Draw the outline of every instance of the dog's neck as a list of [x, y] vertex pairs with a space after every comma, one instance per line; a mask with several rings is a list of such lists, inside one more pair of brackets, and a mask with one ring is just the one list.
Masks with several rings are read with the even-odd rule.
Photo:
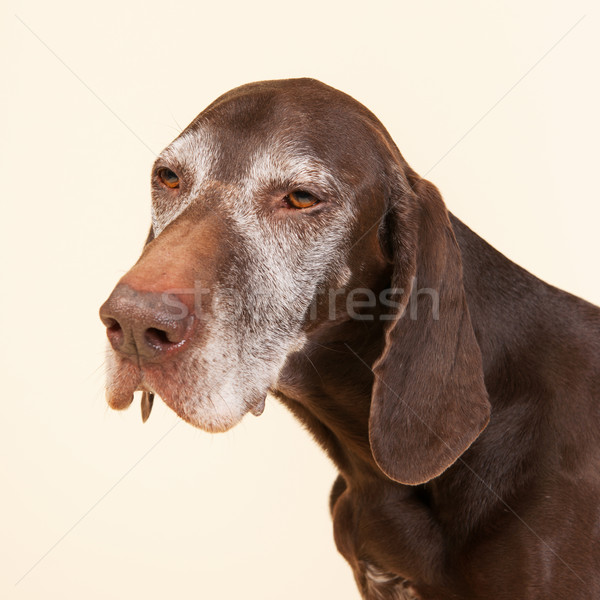
[[[560, 293], [513, 263], [490, 246], [453, 216], [452, 223], [463, 257], [464, 283], [471, 319], [482, 354], [486, 384], [493, 409], [491, 424], [460, 460], [439, 477], [424, 486], [409, 489], [386, 478], [374, 462], [369, 443], [369, 414], [374, 377], [371, 368], [383, 350], [385, 322], [347, 321], [322, 331], [311, 337], [303, 350], [291, 356], [283, 370], [275, 393], [310, 430], [335, 463], [350, 486], [381, 485], [396, 487], [401, 494], [412, 493], [422, 499], [450, 529], [460, 528], [459, 512], [467, 506], [482, 518], [501, 505], [499, 498], [515, 496], [534, 476], [511, 462], [510, 457], [532, 457], [545, 442], [546, 426], [534, 421], [536, 412], [528, 408], [539, 400], [541, 390], [547, 389], [547, 380], [558, 375], [548, 371], [544, 361], [549, 350], [543, 343], [535, 352], [528, 352], [529, 362], [525, 364], [507, 360], [506, 348], [523, 343], [524, 353], [537, 340], [543, 319], [557, 319], [559, 315], [553, 313], [553, 298]], [[478, 476], [490, 458], [488, 440], [497, 440], [499, 430], [504, 431], [502, 443], [516, 450], [506, 458], [493, 481], [487, 477], [485, 487]], [[482, 276], [482, 270], [512, 273], [510, 282]], [[477, 507], [469, 499], [480, 497]], [[473, 518], [470, 523], [475, 524], [481, 519]]]
[[384, 476], [377, 467], [369, 447], [368, 428], [371, 391], [374, 379], [371, 367], [383, 349], [382, 325], [377, 323], [347, 322], [322, 332], [310, 339], [302, 350], [290, 356], [280, 376], [277, 388], [273, 392], [309, 429], [348, 481], [372, 472], [378, 477]]

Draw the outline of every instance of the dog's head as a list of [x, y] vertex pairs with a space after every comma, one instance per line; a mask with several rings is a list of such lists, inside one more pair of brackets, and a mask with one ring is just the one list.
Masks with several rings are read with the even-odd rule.
[[[346, 299], [355, 288], [380, 292], [383, 287], [392, 287], [397, 297], [393, 315], [386, 326], [387, 346], [375, 367], [376, 379], [371, 406], [370, 436], [374, 456], [381, 468], [393, 478], [411, 483], [429, 478], [453, 461], [473, 440], [485, 424], [488, 410], [481, 375], [481, 361], [470, 324], [462, 286], [460, 256], [440, 194], [408, 167], [382, 125], [365, 107], [346, 95], [311, 79], [252, 83], [225, 94], [206, 109], [160, 154], [153, 168], [152, 230], [140, 259], [122, 279], [100, 311], [110, 339], [107, 397], [114, 409], [128, 406], [136, 389], [156, 393], [185, 420], [208, 431], [227, 431], [249, 411], [259, 412], [289, 355], [301, 349], [316, 331], [338, 326], [352, 318]], [[416, 276], [420, 285], [439, 292], [439, 319], [425, 323], [403, 318]], [[397, 452], [417, 452], [415, 468], [397, 470]]]

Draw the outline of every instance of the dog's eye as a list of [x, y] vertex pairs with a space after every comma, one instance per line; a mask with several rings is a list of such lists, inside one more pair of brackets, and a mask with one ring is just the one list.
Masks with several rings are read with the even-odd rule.
[[179, 187], [179, 179], [176, 173], [171, 170], [167, 168], [161, 168], [157, 173], [157, 175], [162, 184], [170, 188], [174, 189]]
[[286, 196], [286, 200], [292, 207], [301, 209], [310, 207], [318, 203], [320, 201], [318, 199], [308, 192], [302, 191], [295, 191], [290, 193]]

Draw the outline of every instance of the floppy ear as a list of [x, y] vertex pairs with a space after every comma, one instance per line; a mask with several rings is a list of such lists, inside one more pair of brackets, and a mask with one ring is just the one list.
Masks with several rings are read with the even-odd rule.
[[441, 474], [467, 449], [485, 427], [489, 419], [490, 407], [483, 377], [481, 354], [472, 327], [463, 287], [461, 255], [441, 196], [432, 184], [412, 173], [412, 192], [397, 182], [388, 209], [385, 233], [394, 264], [392, 287], [402, 291], [401, 308], [387, 330], [385, 349], [373, 368], [375, 376], [370, 413], [369, 434], [372, 453], [381, 470], [392, 479], [405, 484], [421, 484]]

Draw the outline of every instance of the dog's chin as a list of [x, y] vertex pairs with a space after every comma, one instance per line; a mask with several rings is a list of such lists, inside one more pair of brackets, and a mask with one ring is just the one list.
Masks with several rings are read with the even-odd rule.
[[187, 423], [197, 428], [210, 433], [222, 433], [231, 429], [240, 422], [245, 415], [249, 412], [249, 408], [224, 409], [219, 404], [215, 405], [214, 397], [209, 396], [202, 398], [194, 398], [178, 396], [171, 396], [164, 394], [159, 394], [164, 403], [170, 408], [183, 420]]
[[228, 431], [238, 424], [246, 413], [240, 414], [233, 416], [229, 415], [225, 416], [217, 413], [210, 414], [194, 406], [185, 406], [182, 410], [172, 407], [168, 401], [164, 402], [183, 420], [187, 423], [201, 430], [212, 434], [219, 433], [223, 433]]

